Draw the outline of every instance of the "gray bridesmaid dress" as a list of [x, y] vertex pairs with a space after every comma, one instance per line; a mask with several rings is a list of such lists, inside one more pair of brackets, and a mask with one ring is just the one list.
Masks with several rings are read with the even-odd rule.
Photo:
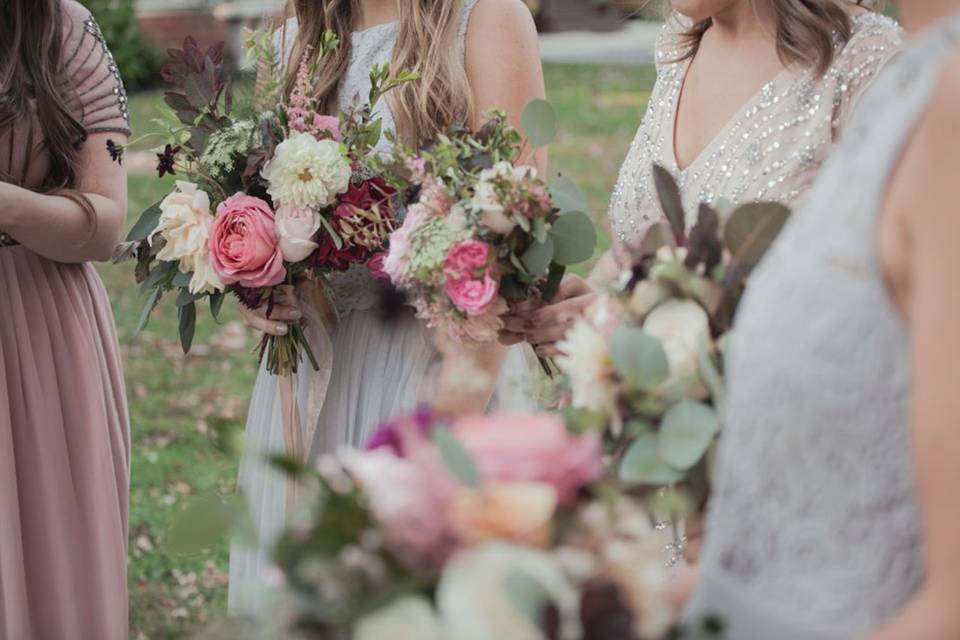
[[[127, 530], [129, 466], [129, 427], [117, 338], [106, 290], [91, 264], [61, 264], [41, 257], [0, 232], [0, 512], [0, 640], [122, 639], [127, 637]], [[67, 105], [90, 133], [129, 134], [126, 100], [121, 80], [98, 27], [88, 11], [72, 0], [64, 0], [63, 79], [71, 86]], [[0, 133], [0, 176], [27, 188], [40, 189], [49, 170], [40, 123], [30, 118]]]
[[754, 277], [738, 317], [730, 359], [730, 397], [719, 463], [717, 491], [709, 513], [700, 585], [685, 616], [692, 623], [706, 614], [717, 614], [726, 622], [731, 640], [825, 640], [859, 638], [896, 613], [918, 590], [926, 571], [908, 424], [908, 400], [911, 377], [908, 337], [901, 316], [891, 300], [876, 257], [876, 224], [889, 178], [924, 111], [947, 61], [960, 47], [960, 13], [924, 32], [884, 71], [862, 101], [807, 199]]

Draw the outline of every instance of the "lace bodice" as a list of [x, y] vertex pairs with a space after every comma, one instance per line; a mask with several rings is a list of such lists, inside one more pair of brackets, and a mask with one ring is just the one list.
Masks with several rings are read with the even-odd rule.
[[[398, 34], [398, 22], [389, 22], [360, 31], [351, 33], [352, 53], [350, 63], [339, 89], [339, 104], [341, 109], [347, 109], [367, 96], [371, 87], [369, 75], [374, 65], [389, 63]], [[377, 304], [378, 286], [364, 265], [353, 265], [348, 271], [331, 274], [328, 278], [330, 295], [336, 309], [342, 315], [355, 311], [370, 309]], [[464, 0], [458, 36], [458, 46], [462, 57], [465, 53], [465, 41], [470, 14], [479, 0]], [[383, 131], [395, 130], [395, 124], [388, 100], [383, 100], [377, 105], [375, 113], [382, 118]], [[287, 47], [284, 58], [289, 60], [298, 28], [297, 21], [293, 20], [288, 21], [283, 39]], [[389, 151], [389, 141], [384, 137], [378, 146], [378, 151], [385, 152]]]
[[[731, 616], [734, 629], [755, 628], [756, 620], [774, 620], [777, 627], [805, 630], [803, 634], [777, 634], [778, 638], [857, 638], [899, 609], [918, 587], [924, 575], [921, 528], [911, 458], [907, 408], [910, 381], [909, 344], [900, 315], [890, 300], [875, 254], [875, 223], [888, 180], [910, 134], [924, 112], [947, 55], [960, 43], [960, 15], [921, 37], [885, 71], [863, 100], [813, 189], [751, 281], [738, 318], [729, 359], [729, 400], [703, 561], [704, 586], [693, 601], [702, 612], [715, 608]], [[734, 597], [742, 603], [740, 611], [717, 604]], [[773, 637], [745, 631], [730, 635], [736, 638]]]
[[696, 212], [700, 201], [715, 204], [721, 200], [737, 203], [759, 200], [775, 200], [791, 205], [807, 190], [853, 104], [883, 65], [901, 46], [901, 30], [891, 19], [870, 12], [855, 16], [853, 35], [824, 76], [816, 78], [812, 73], [790, 68], [765, 85], [731, 120], [693, 163], [681, 171], [674, 156], [674, 119], [690, 60], [675, 62], [680, 54], [676, 37], [682, 27], [681, 17], [673, 16], [664, 27], [657, 44], [657, 80], [646, 112], [614, 190], [609, 215], [612, 227], [621, 243], [638, 239], [649, 226], [663, 218], [655, 192], [651, 168], [656, 163], [670, 170], [678, 179], [688, 212]]

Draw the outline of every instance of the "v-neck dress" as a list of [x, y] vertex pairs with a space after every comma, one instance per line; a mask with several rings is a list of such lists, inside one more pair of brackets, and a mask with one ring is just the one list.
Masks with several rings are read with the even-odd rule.
[[[42, 257], [0, 231], [0, 519], [0, 640], [127, 639], [127, 534], [129, 463], [129, 428], [120, 355], [108, 296], [100, 279], [90, 263], [63, 264]], [[129, 135], [126, 97], [117, 67], [90, 12], [72, 0], [63, 0], [63, 67], [61, 71], [66, 105], [89, 133]], [[25, 117], [0, 132], [0, 180], [41, 191], [49, 170], [49, 152], [44, 145], [44, 133], [37, 117]]]
[[687, 20], [675, 13], [663, 28], [656, 47], [657, 78], [645, 116], [623, 166], [613, 194], [609, 212], [610, 223], [620, 244], [638, 240], [651, 225], [663, 220], [653, 181], [652, 165], [660, 164], [677, 176], [691, 227], [700, 203], [777, 201], [793, 207], [808, 189], [858, 99], [884, 65], [902, 48], [902, 32], [893, 20], [868, 11], [854, 16], [852, 36], [837, 54], [829, 70], [821, 76], [791, 66], [769, 82], [739, 110], [689, 166], [681, 170], [675, 157], [674, 136], [677, 109], [690, 61], [680, 60], [679, 36]]

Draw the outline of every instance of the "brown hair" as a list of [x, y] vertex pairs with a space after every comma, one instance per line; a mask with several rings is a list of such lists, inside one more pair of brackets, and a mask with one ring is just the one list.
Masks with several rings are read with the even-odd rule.
[[[431, 139], [451, 125], [466, 122], [472, 112], [472, 97], [458, 42], [464, 0], [400, 0], [399, 33], [393, 51], [391, 66], [392, 71], [409, 70], [420, 73], [420, 81], [406, 84], [388, 96], [399, 136], [409, 144], [417, 144]], [[348, 67], [351, 57], [350, 36], [355, 26], [354, 21], [359, 12], [359, 0], [289, 0], [287, 16], [294, 12], [299, 22], [299, 29], [288, 69], [287, 91], [292, 88], [298, 64], [311, 46], [315, 52], [324, 31], [333, 31], [340, 39], [340, 45], [321, 65], [314, 92], [327, 113], [336, 113], [340, 82]]]
[[70, 84], [62, 77], [64, 17], [60, 0], [5, 0], [0, 7], [0, 131], [4, 131], [25, 119], [37, 119], [44, 136], [41, 142], [46, 149], [50, 165], [42, 188], [49, 192], [73, 188], [77, 180], [80, 146], [87, 136], [85, 128], [68, 106], [69, 94], [62, 88]]
[[[837, 53], [837, 37], [841, 46], [846, 44], [852, 35], [852, 21], [846, 8], [847, 0], [766, 0], [775, 20], [777, 49], [783, 63], [789, 65], [796, 64], [815, 71], [819, 76], [827, 72]], [[684, 51], [677, 61], [689, 59], [695, 55], [704, 34], [711, 25], [711, 19], [706, 19], [697, 23], [681, 34], [681, 47]], [[870, 4], [862, 0], [856, 0], [857, 5]]]

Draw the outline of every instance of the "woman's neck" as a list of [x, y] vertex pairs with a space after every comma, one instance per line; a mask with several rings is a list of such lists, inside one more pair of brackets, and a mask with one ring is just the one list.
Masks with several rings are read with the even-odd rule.
[[355, 23], [354, 28], [358, 30], [364, 30], [378, 25], [395, 21], [399, 18], [399, 13], [397, 0], [361, 0], [359, 3], [360, 11]]
[[775, 26], [773, 16], [765, 2], [755, 2], [751, 0], [738, 0], [722, 11], [711, 17], [711, 38], [739, 45], [760, 40], [767, 41], [775, 39]]
[[960, 0], [925, 0], [921, 2], [916, 0], [899, 0], [896, 5], [900, 8], [903, 26], [910, 34], [914, 35], [938, 20], [960, 11]]

